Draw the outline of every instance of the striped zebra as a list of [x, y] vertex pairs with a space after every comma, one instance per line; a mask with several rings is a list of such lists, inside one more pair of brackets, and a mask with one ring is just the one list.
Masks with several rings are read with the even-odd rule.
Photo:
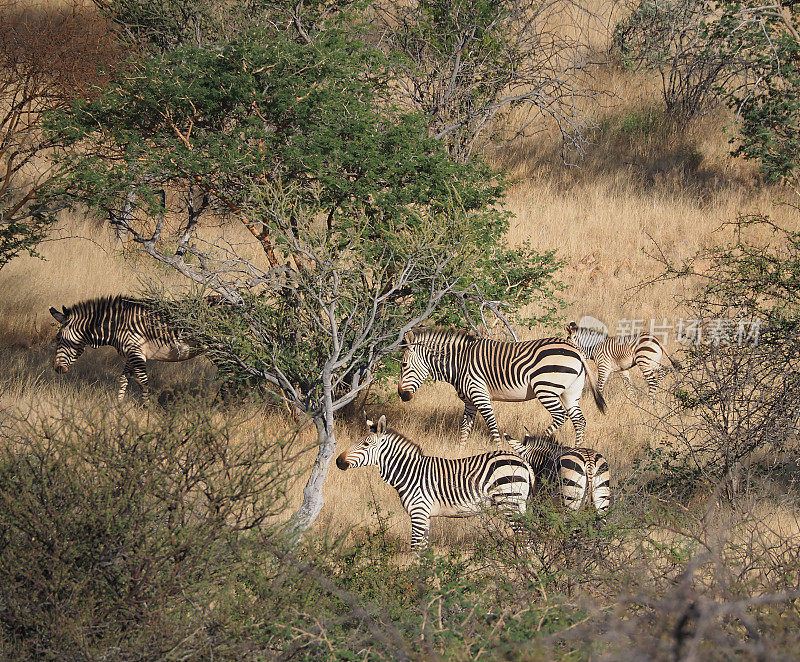
[[149, 397], [148, 381], [145, 366], [148, 359], [163, 361], [183, 361], [202, 353], [201, 349], [192, 346], [182, 339], [180, 333], [170, 328], [151, 310], [146, 302], [120, 296], [114, 296], [83, 301], [61, 311], [51, 306], [50, 313], [61, 326], [57, 336], [57, 348], [53, 367], [57, 373], [66, 373], [72, 364], [83, 352], [87, 346], [96, 347], [107, 345], [113, 346], [126, 362], [119, 382], [118, 401], [124, 398], [131, 376], [141, 385], [145, 400]]
[[505, 439], [514, 451], [529, 463], [535, 475], [557, 484], [564, 506], [573, 510], [579, 510], [584, 503], [588, 503], [587, 491], [597, 513], [602, 516], [608, 511], [610, 504], [610, 473], [607, 461], [598, 451], [584, 447], [566, 447], [557, 443], [547, 436], [526, 434], [523, 441], [516, 440], [505, 434]]
[[553, 436], [569, 416], [574, 426], [578, 445], [582, 440], [586, 423], [579, 402], [587, 377], [597, 406], [605, 413], [605, 403], [580, 350], [570, 342], [555, 337], [515, 343], [481, 339], [470, 333], [437, 328], [431, 328], [406, 333], [398, 392], [403, 401], [410, 400], [423, 381], [429, 377], [452, 384], [465, 405], [460, 431], [460, 443], [464, 443], [472, 430], [476, 412], [480, 412], [490, 430], [494, 443], [499, 443], [501, 439], [490, 400], [519, 402], [537, 398], [551, 415], [553, 420], [546, 433]]
[[619, 371], [625, 382], [629, 395], [634, 393], [629, 371], [634, 365], [638, 366], [648, 382], [648, 395], [653, 396], [668, 367], [661, 362], [665, 356], [675, 368], [680, 369], [681, 365], [667, 354], [660, 342], [653, 335], [641, 333], [625, 336], [609, 337], [606, 333], [587, 327], [580, 327], [573, 321], [566, 326], [568, 339], [578, 346], [591, 359], [598, 365], [598, 389], [602, 392], [611, 374]]
[[527, 500], [535, 481], [534, 475], [527, 463], [516, 454], [502, 451], [495, 451], [469, 457], [453, 459], [425, 455], [419, 445], [392, 429], [387, 429], [386, 417], [382, 415], [376, 424], [367, 418], [368, 434], [352, 448], [337, 457], [336, 464], [342, 470], [363, 466], [378, 466], [382, 479], [396, 489], [403, 506], [410, 516], [412, 526], [411, 549], [423, 549], [427, 547], [431, 517], [465, 517], [479, 514], [490, 506], [508, 517], [515, 532], [520, 533], [523, 529], [516, 516], [525, 514]]

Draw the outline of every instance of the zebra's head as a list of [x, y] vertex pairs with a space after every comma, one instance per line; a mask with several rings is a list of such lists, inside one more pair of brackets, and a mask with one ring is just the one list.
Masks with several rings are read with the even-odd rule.
[[520, 440], [513, 438], [509, 435], [504, 433], [504, 439], [511, 447], [516, 454], [526, 457], [538, 452], [549, 451], [556, 449], [560, 446], [554, 438], [545, 434], [531, 434], [526, 427], [524, 439]]
[[430, 366], [421, 350], [421, 345], [415, 342], [415, 335], [409, 330], [404, 339], [406, 346], [402, 357], [400, 378], [398, 384], [398, 394], [403, 401], [410, 401], [419, 387], [431, 374]]
[[364, 466], [378, 465], [382, 442], [386, 438], [387, 424], [385, 415], [381, 416], [376, 424], [364, 414], [369, 433], [357, 443], [354, 447], [338, 456], [336, 462], [337, 467], [342, 470]]
[[596, 347], [608, 338], [608, 333], [604, 329], [578, 325], [572, 320], [566, 327], [567, 337], [572, 343], [578, 347], [591, 358]]
[[76, 319], [72, 314], [70, 309], [63, 307], [61, 312], [52, 306], [49, 311], [56, 321], [62, 325], [57, 335], [57, 347], [54, 362], [54, 368], [57, 373], [65, 373], [76, 359], [83, 353], [88, 341]]

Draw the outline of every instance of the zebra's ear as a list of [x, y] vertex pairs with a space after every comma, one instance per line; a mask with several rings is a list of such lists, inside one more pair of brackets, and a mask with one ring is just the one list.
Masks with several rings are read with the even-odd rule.
[[382, 415], [377, 424], [376, 432], [380, 435], [384, 434], [386, 430], [387, 424], [385, 415]]
[[567, 334], [569, 335], [578, 329], [577, 325], [574, 321], [570, 321], [568, 325], [566, 327]]
[[64, 307], [63, 311], [58, 311], [55, 307], [50, 307], [49, 311], [54, 318], [58, 323], [62, 325], [66, 323], [68, 319], [68, 315], [66, 314], [66, 310]]
[[404, 344], [409, 345], [413, 343], [415, 339], [415, 337], [413, 331], [408, 331], [404, 336]]

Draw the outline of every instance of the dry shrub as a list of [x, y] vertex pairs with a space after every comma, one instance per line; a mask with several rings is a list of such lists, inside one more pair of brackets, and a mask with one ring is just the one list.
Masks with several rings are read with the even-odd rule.
[[100, 409], [85, 411], [66, 405], [55, 415], [34, 410], [22, 418], [5, 411], [0, 437], [0, 639], [5, 655], [29, 658], [85, 658], [104, 650], [116, 657], [161, 657], [204, 619], [204, 606], [225, 588], [231, 568], [236, 564], [243, 533], [258, 527], [263, 536], [271, 530], [264, 522], [283, 510], [298, 450], [291, 436], [284, 439], [255, 434], [245, 443], [233, 443], [230, 430], [237, 424], [189, 401], [162, 414]]

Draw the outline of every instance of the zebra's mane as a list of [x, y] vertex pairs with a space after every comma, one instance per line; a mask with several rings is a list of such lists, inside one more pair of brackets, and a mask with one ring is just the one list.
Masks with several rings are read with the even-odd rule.
[[448, 327], [426, 327], [421, 329], [413, 331], [413, 343], [435, 344], [454, 343], [460, 340], [466, 341], [470, 344], [480, 339], [473, 331]]
[[590, 327], [584, 327], [578, 326], [575, 334], [577, 337], [592, 341], [596, 340], [601, 341], [608, 338], [609, 334]]
[[526, 434], [519, 443], [524, 446], [528, 450], [550, 450], [554, 451], [559, 450], [565, 447], [553, 438], [550, 436], [543, 434]]
[[64, 306], [63, 311], [67, 316], [77, 313], [91, 315], [104, 310], [112, 306], [122, 305], [123, 306], [146, 306], [145, 302], [134, 298], [122, 295], [112, 295], [110, 296], [99, 297], [78, 302], [69, 307]]
[[422, 455], [424, 455], [423, 451], [420, 445], [407, 437], [393, 428], [386, 428], [385, 436], [394, 441], [398, 442], [403, 446], [408, 448]]

